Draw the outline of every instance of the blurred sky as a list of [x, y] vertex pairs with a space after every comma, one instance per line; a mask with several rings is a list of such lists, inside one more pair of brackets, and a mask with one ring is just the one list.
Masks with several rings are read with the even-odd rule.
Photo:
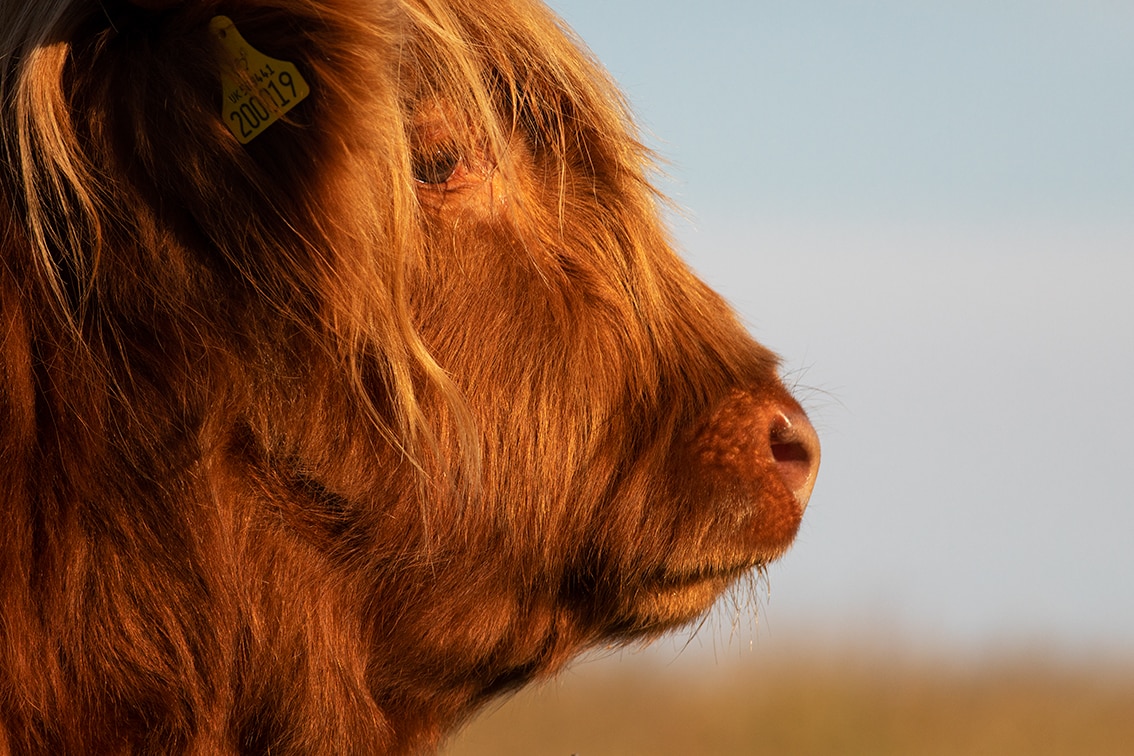
[[961, 651], [1038, 645], [1071, 654], [1134, 650], [1134, 147], [1134, 4], [1124, 0], [700, 0], [551, 0], [553, 6], [621, 83], [653, 145], [669, 163], [665, 188], [689, 213], [674, 225], [688, 261], [735, 304], [759, 339], [780, 353], [823, 438], [823, 469], [797, 545], [770, 573], [771, 598], [762, 602], [757, 642], [797, 633], [872, 633], [906, 643], [933, 642]]

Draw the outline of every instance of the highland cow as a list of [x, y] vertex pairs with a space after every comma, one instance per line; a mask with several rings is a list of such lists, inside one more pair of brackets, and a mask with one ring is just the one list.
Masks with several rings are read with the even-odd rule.
[[616, 90], [549, 11], [533, 0], [0, 0], [0, 643], [0, 754], [376, 754], [426, 751], [486, 700], [553, 672], [594, 644], [651, 637], [701, 616], [732, 581], [782, 554], [795, 534], [818, 469], [818, 442], [803, 412], [777, 378], [777, 362], [674, 254], [660, 221], [649, 161]]

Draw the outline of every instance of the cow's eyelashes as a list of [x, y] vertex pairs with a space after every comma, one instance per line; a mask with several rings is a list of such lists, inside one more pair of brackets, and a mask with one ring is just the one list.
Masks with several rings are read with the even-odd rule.
[[453, 177], [461, 163], [462, 158], [460, 152], [453, 148], [447, 147], [435, 147], [427, 150], [415, 152], [412, 156], [412, 170], [414, 179], [421, 184], [430, 185], [441, 185], [446, 183]]

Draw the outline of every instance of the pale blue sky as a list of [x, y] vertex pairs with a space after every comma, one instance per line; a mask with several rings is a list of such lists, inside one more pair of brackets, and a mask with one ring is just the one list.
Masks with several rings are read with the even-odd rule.
[[771, 571], [771, 593], [757, 637], [873, 624], [882, 631], [971, 649], [1039, 642], [1076, 654], [1104, 645], [1134, 652], [1134, 296], [1134, 4], [1117, 0], [820, 0], [663, 2], [640, 0], [553, 0], [556, 8], [623, 85], [653, 144], [670, 163], [665, 187], [690, 213], [675, 226], [688, 260], [737, 306], [757, 337], [782, 354], [824, 438], [824, 468], [796, 548]]
[[961, 214], [978, 220], [1068, 212], [1091, 218], [1128, 212], [1134, 203], [1134, 150], [1128, 148], [1134, 128], [1134, 5], [1102, 0], [869, 0], [858, 2], [831, 0], [699, 2], [565, 0], [553, 3], [622, 84], [682, 180], [687, 197], [729, 211], [759, 209], [761, 213], [824, 213], [858, 219], [864, 214], [936, 219]]

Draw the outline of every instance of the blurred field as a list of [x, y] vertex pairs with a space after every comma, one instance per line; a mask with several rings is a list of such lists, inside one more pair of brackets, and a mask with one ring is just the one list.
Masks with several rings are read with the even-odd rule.
[[995, 754], [1126, 755], [1134, 753], [1134, 666], [1104, 661], [1057, 662], [1041, 654], [953, 661], [943, 658], [891, 657], [881, 651], [838, 651], [762, 654], [759, 648], [742, 656], [665, 664], [631, 655], [578, 665], [557, 680], [524, 692], [481, 715], [448, 743], [444, 756], [503, 754], [578, 756], [698, 754], [815, 754], [924, 755]]

